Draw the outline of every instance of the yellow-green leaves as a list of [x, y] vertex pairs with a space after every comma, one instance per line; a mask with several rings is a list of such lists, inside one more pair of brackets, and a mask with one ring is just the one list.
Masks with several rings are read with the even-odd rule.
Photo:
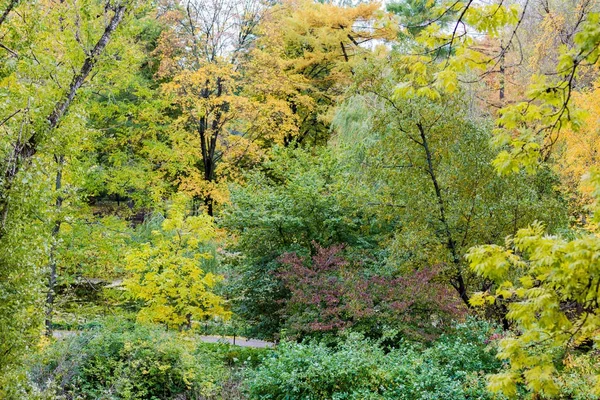
[[513, 372], [509, 371], [501, 373], [492, 375], [489, 379], [488, 389], [494, 393], [502, 393], [509, 397], [514, 397], [517, 393], [517, 385], [520, 381], [520, 375]]
[[599, 203], [600, 195], [600, 170], [598, 167], [594, 167], [588, 172], [583, 176], [583, 180], [586, 184], [592, 188], [591, 193], [594, 200], [591, 208], [594, 212], [593, 218], [593, 222], [597, 224], [600, 222], [600, 201]]
[[[563, 383], [564, 375], [558, 372], [557, 364], [562, 364], [578, 345], [589, 340], [597, 343], [600, 329], [600, 261], [600, 240], [594, 236], [584, 236], [570, 241], [544, 234], [544, 225], [535, 222], [528, 228], [519, 230], [514, 239], [508, 240], [506, 246], [481, 246], [472, 248], [467, 256], [471, 267], [477, 274], [496, 283], [493, 293], [479, 293], [472, 296], [471, 304], [479, 306], [499, 298], [508, 303], [507, 319], [513, 322], [519, 334], [501, 339], [499, 357], [509, 362], [509, 369], [505, 372], [491, 377], [489, 386], [490, 390], [510, 396], [515, 396], [516, 384], [522, 381], [530, 391], [549, 397], [557, 396]], [[600, 376], [594, 374], [584, 375], [590, 385]]]
[[178, 196], [172, 206], [160, 229], [152, 232], [152, 239], [130, 252], [127, 257], [127, 269], [133, 274], [125, 281], [125, 285], [134, 299], [141, 300], [143, 304], [138, 315], [139, 320], [163, 323], [171, 327], [191, 326], [193, 323], [215, 317], [228, 318], [230, 313], [226, 310], [224, 300], [211, 291], [223, 277], [210, 273], [206, 273], [202, 268], [203, 261], [212, 257], [210, 253], [201, 250], [201, 245], [207, 245], [214, 236], [212, 218], [206, 215], [192, 216], [186, 215], [186, 197]]
[[[396, 96], [407, 98], [420, 96], [434, 101], [444, 94], [456, 92], [459, 86], [460, 79], [469, 73], [484, 73], [488, 68], [496, 66], [497, 56], [486, 51], [484, 41], [498, 37], [504, 28], [515, 25], [518, 21], [520, 13], [518, 6], [499, 4], [484, 5], [469, 1], [449, 1], [436, 5], [432, 4], [427, 10], [428, 20], [421, 22], [422, 28], [411, 37], [407, 45], [410, 50], [402, 54], [396, 68], [404, 72]], [[481, 39], [482, 33], [485, 39]]]
[[435, 82], [434, 86], [440, 90], [444, 91], [448, 93], [453, 93], [457, 91], [458, 87], [457, 72], [451, 69], [447, 69], [439, 71], [435, 75]]
[[509, 105], [502, 109], [497, 122], [503, 137], [497, 144], [505, 144], [506, 133], [510, 133], [512, 139], [509, 143], [510, 150], [502, 151], [495, 163], [498, 172], [502, 174], [514, 172], [524, 168], [530, 171], [535, 170], [541, 157], [547, 155], [556, 141], [562, 129], [566, 127], [578, 128], [581, 124], [582, 115], [572, 104], [574, 84], [584, 66], [592, 66], [598, 63], [600, 55], [600, 16], [596, 13], [588, 13], [580, 29], [574, 36], [574, 44], [570, 47], [562, 45], [554, 71], [549, 77], [538, 75], [533, 75], [526, 95], [527, 101]]
[[519, 4], [514, 4], [507, 6], [500, 4], [491, 4], [471, 5], [466, 8], [463, 21], [470, 26], [473, 27], [476, 32], [485, 33], [490, 37], [497, 37], [504, 26], [511, 26], [517, 24], [519, 18], [520, 8]]
[[509, 267], [511, 266], [510, 260], [511, 250], [506, 250], [500, 246], [494, 245], [488, 245], [486, 246], [478, 246], [471, 249], [466, 257], [470, 262], [473, 270], [483, 277], [499, 282], [506, 278], [509, 271]]

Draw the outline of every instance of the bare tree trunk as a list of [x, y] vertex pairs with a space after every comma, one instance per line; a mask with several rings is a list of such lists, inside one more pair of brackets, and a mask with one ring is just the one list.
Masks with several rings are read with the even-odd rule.
[[469, 298], [462, 273], [462, 265], [455, 240], [452, 235], [447, 218], [445, 204], [440, 186], [433, 166], [433, 162], [431, 153], [424, 127], [421, 123], [417, 123], [418, 128], [421, 140], [420, 144], [425, 151], [427, 166], [426, 170], [433, 184], [438, 204], [439, 215], [439, 219], [444, 229], [444, 233], [446, 240], [446, 246], [450, 251], [456, 271], [451, 284], [457, 291], [460, 297], [467, 306], [470, 307]]
[[499, 99], [502, 103], [505, 97], [505, 51], [502, 47], [502, 44], [501, 46], [501, 50], [502, 52], [500, 62], [500, 72], [499, 93]]
[[[206, 116], [201, 117], [198, 124], [198, 132], [201, 144], [202, 164], [204, 171], [204, 180], [208, 182], [215, 182], [216, 156], [216, 150], [218, 138], [223, 128], [222, 126], [223, 108], [217, 108], [214, 112], [214, 116], [210, 125], [210, 130]], [[210, 194], [206, 194], [204, 200], [205, 207], [208, 215], [213, 216], [213, 199]], [[223, 92], [221, 78], [217, 78], [217, 88], [216, 97], [221, 97]], [[227, 108], [226, 104], [218, 107]]]
[[12, 10], [19, 2], [19, 0], [11, 0], [4, 11], [0, 16], [0, 26], [3, 24], [6, 19], [8, 15]]

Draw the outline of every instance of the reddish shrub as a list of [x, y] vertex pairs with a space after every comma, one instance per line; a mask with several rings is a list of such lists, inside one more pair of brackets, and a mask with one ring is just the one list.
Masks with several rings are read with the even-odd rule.
[[283, 267], [278, 276], [290, 292], [290, 298], [286, 300], [283, 312], [288, 328], [297, 333], [305, 333], [335, 331], [355, 326], [361, 326], [365, 329], [383, 325], [415, 331], [426, 329], [462, 315], [465, 311], [463, 305], [448, 286], [437, 280], [438, 268], [425, 268], [406, 275], [395, 277], [368, 275], [368, 271], [350, 264], [340, 254], [344, 246], [339, 245], [325, 248], [316, 245], [317, 253], [310, 259], [304, 259], [293, 253], [284, 254], [280, 259]]

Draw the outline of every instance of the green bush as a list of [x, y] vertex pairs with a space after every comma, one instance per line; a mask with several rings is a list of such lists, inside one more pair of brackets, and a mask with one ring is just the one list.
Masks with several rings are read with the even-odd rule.
[[485, 322], [471, 320], [466, 323], [457, 325], [453, 332], [442, 336], [429, 347], [413, 346], [406, 344], [388, 354], [388, 367], [391, 377], [391, 383], [387, 387], [384, 398], [388, 399], [411, 400], [447, 399], [451, 400], [468, 399], [490, 399], [494, 398], [486, 391], [486, 375], [501, 369], [502, 365], [496, 358], [496, 353], [493, 347], [489, 345], [489, 339], [496, 331], [494, 327]]
[[379, 367], [385, 360], [383, 351], [372, 343], [364, 340], [355, 335], [351, 335], [348, 339], [336, 348], [330, 348], [322, 343], [301, 344], [290, 342], [283, 342], [273, 357], [266, 359], [249, 380], [249, 391], [251, 398], [272, 399], [319, 399], [346, 398], [345, 396], [360, 390], [364, 392], [376, 392], [380, 383], [386, 379], [385, 372]]
[[207, 397], [216, 394], [222, 381], [227, 379], [227, 371], [221, 361], [211, 353], [198, 350], [195, 341], [155, 327], [137, 325], [121, 320], [116, 320], [77, 336], [59, 341], [48, 347], [31, 369], [30, 376], [33, 384], [41, 391], [52, 392], [58, 397], [86, 399], [195, 399]]
[[495, 333], [494, 328], [488, 324], [472, 320], [464, 324], [458, 325], [452, 334], [443, 336], [429, 347], [406, 343], [399, 343], [398, 347], [388, 352], [375, 342], [363, 338], [355, 334], [348, 335], [345, 340], [333, 347], [314, 342], [299, 343], [283, 342], [271, 357], [267, 357], [257, 369], [248, 373], [247, 390], [251, 399], [315, 400], [320, 399], [386, 399], [424, 400], [443, 399], [448, 400], [491, 399], [485, 388], [485, 375], [502, 367], [496, 359], [494, 351], [488, 344], [489, 337]]

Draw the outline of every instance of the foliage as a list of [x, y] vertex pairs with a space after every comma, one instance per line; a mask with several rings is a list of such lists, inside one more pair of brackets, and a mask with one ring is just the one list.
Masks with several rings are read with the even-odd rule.
[[271, 336], [278, 333], [281, 321], [278, 313], [287, 294], [276, 274], [280, 267], [279, 257], [284, 253], [293, 251], [301, 255], [315, 253], [315, 242], [322, 246], [327, 246], [344, 243], [356, 250], [356, 256], [364, 258], [364, 262], [378, 264], [378, 251], [369, 253], [360, 251], [366, 249], [377, 249], [376, 236], [388, 228], [369, 218], [370, 210], [360, 211], [358, 205], [362, 201], [358, 192], [344, 184], [339, 167], [328, 151], [322, 150], [312, 155], [301, 149], [279, 149], [274, 152], [273, 160], [265, 164], [265, 171], [251, 174], [245, 186], [232, 186], [231, 191], [231, 205], [227, 207], [221, 217], [221, 224], [236, 238], [229, 246], [230, 251], [241, 252], [241, 257], [234, 258], [230, 261], [236, 268], [231, 290], [236, 312], [248, 320], [262, 335]]
[[159, 230], [153, 231], [151, 240], [132, 250], [127, 257], [127, 268], [133, 275], [124, 283], [132, 297], [143, 301], [138, 316], [139, 321], [161, 322], [170, 327], [191, 327], [194, 322], [215, 317], [227, 318], [229, 314], [225, 309], [223, 299], [211, 291], [222, 277], [209, 272], [205, 273], [202, 269], [202, 260], [211, 257], [211, 254], [198, 252], [199, 246], [213, 238], [214, 230], [211, 218], [206, 215], [186, 216], [186, 198], [180, 196], [173, 202]]
[[[13, 372], [23, 353], [32, 348], [38, 336], [44, 290], [42, 284], [55, 241], [51, 234], [57, 217], [53, 206], [56, 193], [52, 193], [55, 160], [66, 154], [77, 154], [89, 136], [85, 126], [85, 103], [78, 100], [96, 89], [110, 87], [117, 76], [123, 79], [125, 66], [134, 65], [138, 48], [133, 21], [145, 18], [135, 1], [116, 2], [91, 0], [80, 2], [74, 7], [67, 3], [3, 1], [0, 26], [2, 37], [2, 58], [0, 64], [0, 108], [1, 118], [0, 183], [0, 295], [3, 305], [0, 311], [0, 354], [0, 396], [6, 397], [15, 380], [3, 374]], [[132, 16], [134, 9], [140, 13]]]
[[65, 396], [69, 398], [94, 399], [104, 398], [129, 399], [159, 399], [195, 398], [216, 394], [219, 390], [219, 383], [228, 376], [220, 361], [209, 352], [196, 349], [193, 341], [154, 327], [131, 323], [118, 319], [106, 321], [99, 328], [86, 331], [76, 336], [58, 341], [48, 346], [36, 361], [30, 372], [32, 382], [38, 389], [54, 396]]
[[[256, 64], [249, 71], [260, 72], [253, 78], [278, 82], [277, 97], [286, 102], [295, 119], [296, 129], [283, 137], [285, 145], [293, 142], [307, 145], [324, 144], [329, 136], [329, 126], [335, 109], [351, 81], [355, 66], [374, 54], [371, 44], [393, 39], [397, 33], [394, 20], [381, 10], [378, 3], [359, 2], [356, 6], [351, 7], [325, 2], [321, 3], [307, 0], [286, 0], [277, 5], [265, 15], [258, 28], [257, 48], [251, 52]], [[272, 75], [265, 76], [265, 68]], [[259, 87], [265, 87], [263, 82]]]
[[396, 277], [371, 274], [359, 265], [352, 264], [344, 259], [339, 244], [326, 249], [316, 245], [316, 253], [311, 260], [305, 260], [292, 253], [285, 254], [279, 260], [284, 265], [278, 275], [291, 294], [282, 311], [285, 322], [286, 334], [322, 332], [333, 332], [350, 328], [361, 331], [370, 336], [390, 336], [390, 330], [394, 329], [405, 335], [409, 335], [419, 338], [424, 337], [444, 327], [450, 318], [459, 316], [465, 311], [459, 299], [443, 284], [435, 281], [437, 273], [434, 269], [424, 269]]
[[[565, 365], [581, 346], [591, 346], [598, 342], [597, 332], [600, 325], [598, 318], [598, 266], [596, 261], [599, 243], [595, 236], [583, 235], [573, 240], [568, 240], [553, 236], [544, 235], [544, 226], [538, 222], [528, 228], [520, 230], [513, 238], [508, 238], [506, 246], [478, 246], [470, 250], [468, 257], [472, 268], [482, 276], [495, 282], [494, 290], [488, 293], [480, 293], [472, 298], [472, 305], [480, 305], [486, 302], [508, 302], [507, 318], [514, 322], [520, 334], [508, 336], [499, 342], [500, 350], [499, 357], [510, 361], [510, 369], [490, 378], [490, 389], [512, 395], [516, 393], [517, 384], [523, 382], [531, 391], [551, 397], [559, 395], [563, 386], [568, 384], [561, 375]], [[587, 381], [585, 386], [591, 388], [591, 394], [598, 397], [598, 372], [593, 369], [582, 377]], [[595, 360], [597, 355], [590, 354]]]
[[[0, 398], [17, 399], [36, 396], [24, 386], [23, 354], [37, 352], [43, 313], [47, 335], [39, 345], [46, 346], [58, 315], [64, 327], [82, 325], [101, 312], [137, 313], [139, 326], [101, 328], [80, 338], [51, 345], [38, 365], [36, 383], [50, 396], [95, 398], [238, 397], [243, 369], [257, 367], [247, 388], [252, 396], [267, 398], [486, 398], [483, 374], [496, 371], [490, 382], [492, 390], [519, 397], [595, 398], [600, 396], [598, 364], [598, 212], [592, 218], [600, 173], [592, 171], [588, 183], [578, 181], [597, 160], [597, 82], [600, 53], [600, 8], [594, 0], [533, 1], [409, 0], [382, 3], [347, 0], [89, 0], [0, 1]], [[243, 350], [222, 345], [205, 347], [143, 325], [146, 320], [182, 330], [205, 321], [205, 329], [235, 332], [250, 325], [256, 337], [313, 336], [323, 342], [285, 343], [280, 352]], [[505, 332], [492, 335], [489, 326], [471, 321], [430, 343], [457, 313], [456, 293], [467, 306], [485, 304], [484, 315], [502, 321]], [[499, 337], [499, 361], [487, 345]], [[569, 212], [577, 228], [567, 230]], [[222, 374], [222, 363], [231, 367], [232, 374]], [[409, 336], [422, 344], [398, 341]], [[355, 336], [357, 330], [376, 342]]]
[[83, 214], [75, 218], [70, 218], [62, 224], [57, 251], [57, 256], [62, 267], [58, 283], [65, 285], [71, 284], [81, 277], [90, 278], [101, 277], [107, 279], [117, 276], [123, 271], [124, 267], [123, 253], [128, 247], [132, 231], [122, 219], [112, 216], [96, 218]]
[[333, 348], [317, 342], [294, 343], [285, 341], [278, 347], [276, 352], [254, 371], [250, 371], [248, 381], [248, 391], [250, 399], [404, 399], [409, 400], [442, 398], [446, 399], [493, 398], [485, 392], [485, 380], [482, 374], [498, 370], [500, 365], [487, 343], [494, 330], [490, 325], [471, 320], [465, 324], [457, 325], [455, 334], [442, 337], [429, 348], [416, 347], [407, 343], [399, 343], [399, 348], [386, 353], [377, 343], [363, 339], [357, 334], [349, 335]]
[[394, 98], [394, 81], [404, 78], [406, 73], [388, 68], [388, 58], [370, 62], [360, 71], [358, 93], [342, 106], [334, 121], [337, 134], [334, 150], [354, 187], [361, 187], [379, 220], [394, 221], [397, 227], [389, 244], [390, 256], [387, 261], [393, 269], [407, 271], [433, 265], [443, 265], [443, 273], [466, 303], [470, 290], [474, 290], [483, 283], [470, 273], [463, 258], [468, 248], [478, 243], [499, 243], [507, 235], [543, 216], [555, 228], [564, 226], [566, 219], [563, 202], [555, 188], [557, 177], [547, 169], [533, 178], [524, 174], [501, 179], [491, 165], [495, 152], [489, 143], [491, 123], [485, 118], [473, 118], [461, 96], [448, 95], [436, 100]]
[[[537, 75], [533, 77], [524, 101], [509, 105], [501, 110], [496, 132], [495, 143], [502, 149], [494, 162], [499, 172], [506, 173], [515, 172], [522, 168], [532, 171], [536, 168], [541, 158], [547, 157], [558, 137], [562, 127], [572, 127], [577, 130], [581, 122], [582, 114], [578, 108], [573, 106], [571, 100], [575, 91], [574, 83], [585, 66], [594, 66], [600, 59], [600, 13], [590, 12], [582, 16], [580, 29], [574, 34], [572, 46], [562, 46], [555, 67], [555, 73], [550, 77], [543, 75]], [[502, 147], [508, 145], [508, 150]]]
[[247, 367], [252, 368], [256, 367], [262, 363], [263, 359], [270, 355], [273, 351], [271, 348], [264, 348], [242, 347], [226, 343], [199, 343], [198, 348], [200, 352], [209, 352], [222, 361], [227, 365], [231, 367]]
[[579, 129], [564, 128], [555, 146], [555, 151], [552, 158], [553, 164], [561, 177], [562, 188], [569, 200], [570, 212], [581, 225], [585, 226], [590, 216], [588, 207], [594, 202], [591, 196], [593, 188], [582, 179], [589, 169], [598, 166], [597, 154], [599, 150], [600, 142], [599, 143], [600, 126], [597, 116], [599, 111], [600, 103], [598, 99], [600, 95], [600, 88], [596, 84], [595, 88], [573, 94], [573, 106], [582, 112]]
[[[391, 10], [399, 14], [404, 39], [401, 43], [403, 51], [394, 64], [395, 69], [403, 71], [403, 75], [396, 83], [394, 91], [395, 98], [418, 98], [435, 100], [445, 95], [456, 93], [461, 87], [460, 82], [466, 80], [473, 81], [472, 76], [477, 73], [484, 74], [497, 67], [508, 46], [502, 47], [500, 53], [487, 51], [486, 46], [481, 46], [483, 41], [501, 38], [505, 27], [517, 25], [522, 15], [518, 3], [507, 4], [502, 2], [481, 4], [470, 1], [432, 1], [428, 2], [410, 1], [405, 8], [392, 5]], [[509, 36], [509, 42], [515, 39]]]

